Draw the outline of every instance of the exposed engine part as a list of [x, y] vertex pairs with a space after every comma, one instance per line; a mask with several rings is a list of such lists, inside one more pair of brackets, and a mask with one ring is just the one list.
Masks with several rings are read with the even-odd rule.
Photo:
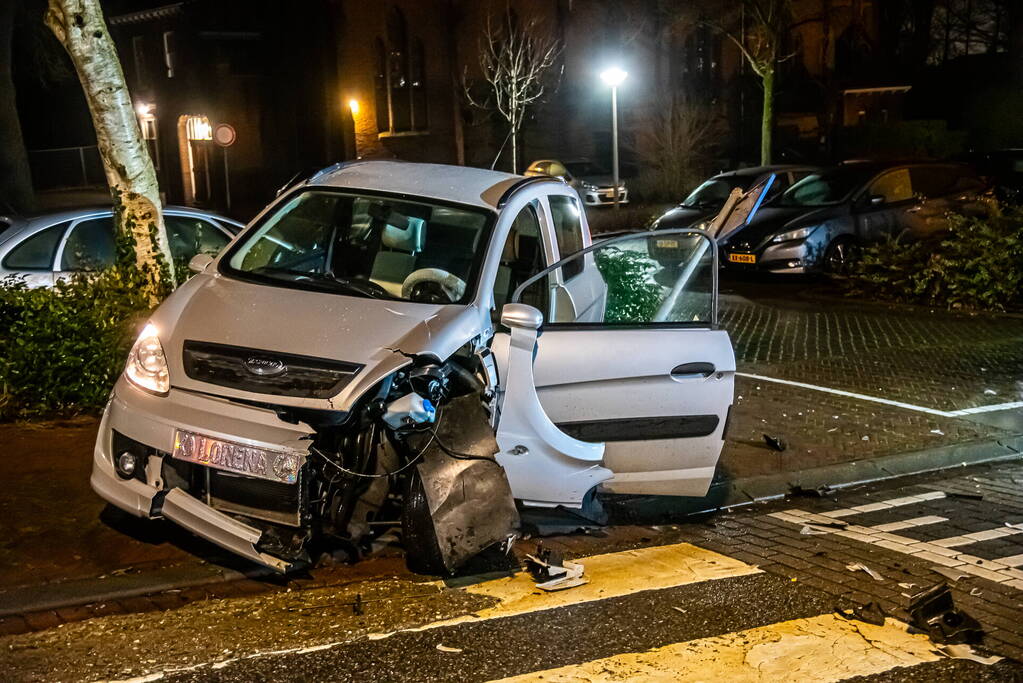
[[409, 481], [402, 519], [403, 535], [408, 566], [414, 571], [437, 574], [448, 574], [488, 547], [502, 542], [519, 527], [519, 517], [505, 472], [494, 458], [499, 449], [485, 409], [478, 395], [469, 394], [449, 401], [431, 436], [417, 435], [411, 440], [424, 440], [422, 461]]
[[435, 422], [436, 408], [429, 398], [424, 398], [415, 392], [411, 392], [387, 404], [386, 411], [382, 416], [383, 421], [390, 427], [395, 430], [410, 428], [416, 425]]

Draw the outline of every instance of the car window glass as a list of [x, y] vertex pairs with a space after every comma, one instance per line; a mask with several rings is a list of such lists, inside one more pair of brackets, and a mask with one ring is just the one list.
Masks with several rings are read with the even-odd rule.
[[3, 265], [7, 270], [52, 270], [55, 253], [59, 242], [70, 222], [64, 222], [45, 229], [34, 234], [12, 249], [4, 260]]
[[698, 187], [680, 204], [684, 207], [691, 208], [708, 208], [719, 207], [724, 204], [734, 187], [742, 187], [746, 179], [736, 176], [732, 176], [727, 178], [713, 179], [704, 182]]
[[81, 271], [98, 270], [112, 266], [115, 261], [115, 246], [113, 216], [107, 216], [78, 222], [72, 229], [65, 243], [61, 260], [60, 271]]
[[[559, 309], [557, 320], [547, 325], [569, 324], [575, 326], [651, 325], [680, 324], [706, 326], [713, 322], [714, 276], [712, 240], [703, 235], [669, 233], [652, 237], [644, 235], [614, 241], [610, 244], [598, 246], [589, 252], [577, 254], [571, 262], [582, 261], [591, 253], [604, 285], [607, 297], [597, 297], [595, 307], [575, 312], [575, 320], [563, 320]], [[653, 243], [657, 249], [657, 259], [650, 254]], [[523, 296], [523, 303], [531, 303]]]
[[[583, 241], [581, 221], [581, 211], [577, 202], [574, 198], [562, 195], [550, 195], [548, 199], [551, 211], [559, 254], [559, 259], [565, 258], [583, 248]], [[565, 282], [582, 272], [583, 260], [575, 260], [565, 265], [562, 271]]]
[[473, 294], [484, 252], [481, 248], [492, 214], [480, 209], [436, 204], [427, 200], [410, 200], [334, 191], [307, 190], [285, 202], [231, 251], [224, 270], [267, 284], [377, 298], [391, 298], [428, 303], [465, 303]]
[[[504, 304], [509, 302], [512, 294], [519, 285], [547, 265], [538, 217], [538, 203], [534, 201], [524, 207], [515, 218], [503, 247], [494, 286], [494, 297], [495, 307], [492, 314], [495, 321], [499, 319], [500, 312]], [[523, 301], [539, 309], [546, 315], [548, 308], [547, 302], [549, 289], [545, 286], [546, 282], [539, 282], [534, 286], [529, 288], [523, 297]]]
[[912, 166], [910, 173], [913, 190], [918, 196], [929, 197], [940, 197], [952, 192], [958, 175], [957, 169], [953, 166], [941, 165]]
[[913, 199], [913, 188], [908, 168], [901, 168], [886, 173], [875, 180], [868, 189], [868, 196], [883, 196], [887, 204]]
[[172, 255], [175, 260], [187, 262], [195, 255], [201, 253], [215, 255], [230, 241], [221, 229], [209, 222], [195, 217], [165, 214], [164, 218]]
[[547, 170], [544, 172], [549, 175], [557, 177], [564, 176], [568, 174], [568, 170], [561, 164], [557, 162], [552, 162], [547, 166]]

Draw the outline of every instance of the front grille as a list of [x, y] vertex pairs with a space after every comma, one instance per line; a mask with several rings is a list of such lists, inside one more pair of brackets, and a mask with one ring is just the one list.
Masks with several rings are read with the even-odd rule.
[[209, 468], [208, 501], [211, 506], [225, 512], [231, 512], [258, 519], [294, 526], [299, 526], [301, 522], [301, 493], [303, 486], [301, 473], [297, 484], [287, 484], [230, 473]]
[[215, 385], [264, 394], [322, 399], [334, 396], [350, 382], [363, 366], [353, 363], [197, 341], [185, 341], [183, 348], [183, 362], [186, 375], [193, 379]]

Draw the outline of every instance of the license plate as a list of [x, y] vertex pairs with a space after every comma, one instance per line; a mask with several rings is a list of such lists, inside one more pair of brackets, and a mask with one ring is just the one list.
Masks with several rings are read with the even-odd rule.
[[656, 247], [664, 249], [679, 249], [679, 244], [678, 240], [662, 239], [658, 239], [656, 242]]
[[729, 262], [755, 264], [756, 262], [756, 254], [749, 254], [732, 253], [728, 254]]
[[271, 450], [223, 440], [182, 430], [176, 430], [172, 456], [177, 459], [222, 470], [283, 483], [291, 484], [297, 481], [298, 470], [301, 464], [301, 456], [295, 453]]

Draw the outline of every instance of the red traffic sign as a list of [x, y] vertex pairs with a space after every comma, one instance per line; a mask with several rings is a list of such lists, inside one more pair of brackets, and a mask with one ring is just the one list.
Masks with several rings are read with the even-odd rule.
[[213, 138], [216, 144], [222, 147], [229, 147], [236, 141], [236, 132], [232, 125], [221, 123], [214, 128]]

